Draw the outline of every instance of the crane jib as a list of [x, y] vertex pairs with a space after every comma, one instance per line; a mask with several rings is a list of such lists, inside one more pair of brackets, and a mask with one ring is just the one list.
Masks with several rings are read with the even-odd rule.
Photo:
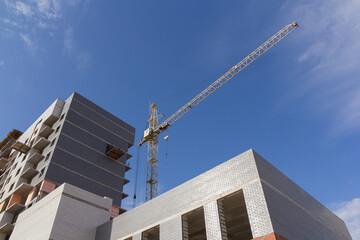
[[228, 71], [221, 77], [204, 90], [193, 99], [186, 104], [171, 116], [158, 126], [157, 132], [161, 133], [165, 130], [177, 120], [184, 115], [195, 106], [214, 92], [232, 78], [249, 65], [259, 57], [271, 48], [295, 29], [299, 25], [295, 22], [286, 26], [273, 36], [264, 43], [240, 62], [233, 67]]
[[180, 118], [217, 90], [240, 72], [284, 38], [299, 26], [297, 23], [293, 22], [279, 31], [246, 57], [237, 64], [231, 68], [223, 75], [177, 111], [167, 119], [160, 124], [158, 124], [159, 116], [156, 108], [156, 104], [151, 104], [150, 109], [149, 128], [144, 131], [144, 135], [138, 146], [140, 146], [147, 142], [148, 144], [147, 169], [145, 201], [149, 200], [157, 196], [158, 184], [158, 141], [159, 135]]

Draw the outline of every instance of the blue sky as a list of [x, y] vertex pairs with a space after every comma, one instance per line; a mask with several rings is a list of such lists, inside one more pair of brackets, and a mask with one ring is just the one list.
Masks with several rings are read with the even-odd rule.
[[[297, 20], [300, 27], [218, 91], [169, 128], [168, 161], [165, 160], [165, 143], [160, 143], [159, 188], [164, 192], [249, 149], [254, 149], [317, 199], [345, 219], [354, 236], [360, 236], [359, 146], [360, 128], [360, 43], [360, 4], [359, 0], [327, 1], [204, 1], [128, 1], [44, 0], [20, 1], [1, 0], [0, 5], [0, 74], [2, 111], [0, 135], [4, 137], [13, 128], [24, 130], [57, 98], [65, 99], [75, 90], [137, 128], [136, 142], [140, 139], [148, 116], [149, 103], [156, 101], [160, 112], [169, 116], [209, 84], [251, 52], [285, 25]], [[130, 195], [124, 207], [130, 208], [133, 188], [133, 181], [125, 188]], [[145, 152], [143, 148], [142, 155], [141, 180], [145, 178]], [[126, 176], [132, 180], [134, 170]], [[136, 156], [135, 145], [130, 152]], [[143, 182], [139, 191], [145, 191]], [[135, 156], [130, 161], [134, 167]]]

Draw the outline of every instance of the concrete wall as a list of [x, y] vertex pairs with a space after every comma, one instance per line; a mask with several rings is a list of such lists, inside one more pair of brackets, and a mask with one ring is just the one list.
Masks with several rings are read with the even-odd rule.
[[46, 239], [67, 240], [90, 240], [95, 239], [96, 226], [100, 225], [109, 220], [112, 203], [112, 199], [108, 198], [104, 198], [67, 184], [63, 184], [51, 193], [28, 209], [20, 214], [17, 221], [13, 232], [9, 240], [42, 240]]

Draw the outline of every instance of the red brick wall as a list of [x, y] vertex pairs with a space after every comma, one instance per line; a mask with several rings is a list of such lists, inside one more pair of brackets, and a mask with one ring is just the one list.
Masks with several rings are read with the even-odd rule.
[[114, 206], [112, 206], [111, 215], [110, 217], [111, 219], [117, 217], [119, 214], [119, 208], [118, 208]]
[[47, 193], [50, 193], [51, 192], [56, 188], [56, 184], [46, 180], [43, 180], [42, 185], [41, 183], [40, 191]]
[[287, 238], [283, 237], [282, 236], [278, 234], [273, 232], [274, 233], [271, 233], [261, 237], [255, 238], [252, 240], [288, 240]]
[[30, 192], [28, 195], [25, 205], [29, 204], [33, 199], [37, 189], [36, 188], [35, 186]]
[[9, 201], [7, 208], [7, 209], [11, 207], [12, 205], [16, 203], [20, 203], [21, 202], [22, 196], [17, 194], [12, 194]]

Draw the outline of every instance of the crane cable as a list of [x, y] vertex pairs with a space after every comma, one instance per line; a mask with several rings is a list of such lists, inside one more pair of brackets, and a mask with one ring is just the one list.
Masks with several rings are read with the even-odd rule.
[[139, 176], [139, 166], [140, 158], [141, 148], [142, 147], [138, 146], [137, 158], [136, 163], [135, 179], [134, 188], [133, 205], [132, 209], [133, 208], [137, 207], [136, 206], [136, 196], [138, 184]]

